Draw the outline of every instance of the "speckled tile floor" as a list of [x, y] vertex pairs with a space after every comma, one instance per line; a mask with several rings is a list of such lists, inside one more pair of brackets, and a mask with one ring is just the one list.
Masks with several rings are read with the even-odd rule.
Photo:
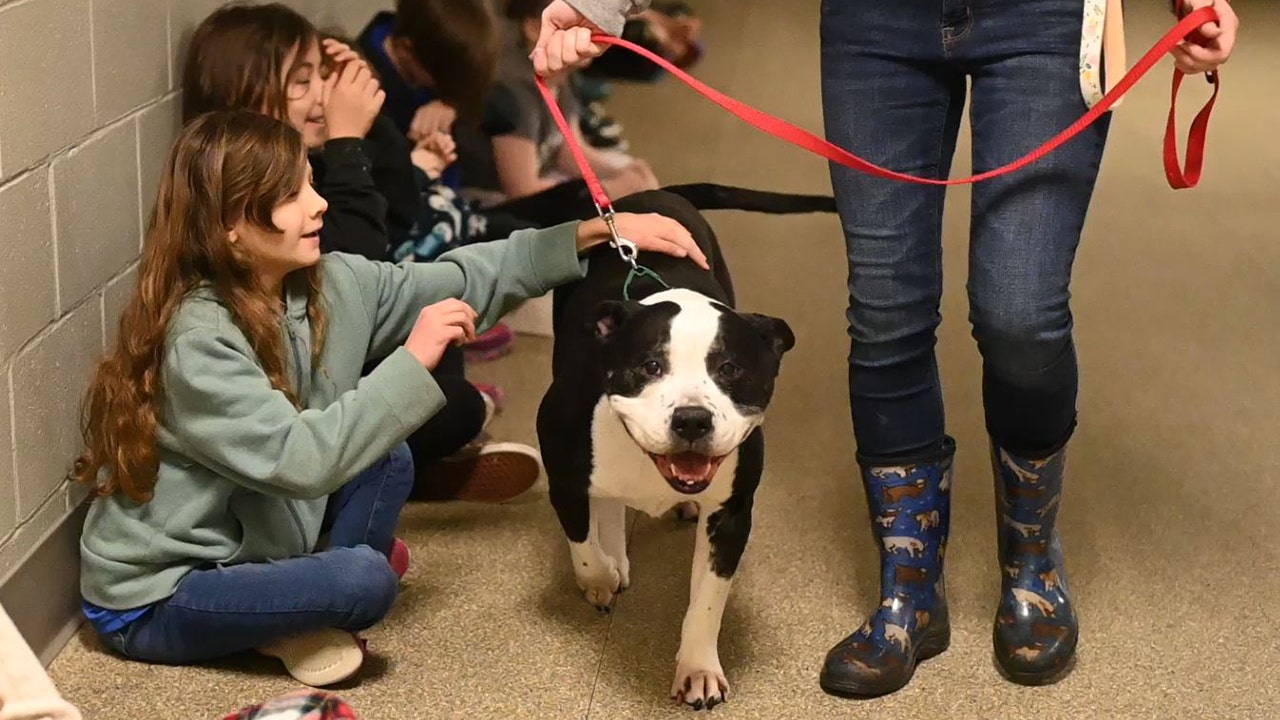
[[[762, 218], [717, 212], [712, 218], [728, 252], [744, 307], [788, 317], [800, 341], [785, 365], [771, 417], [766, 478], [758, 497], [755, 532], [725, 616], [721, 655], [735, 692], [717, 718], [893, 717], [898, 718], [1268, 718], [1280, 708], [1280, 614], [1272, 601], [1280, 590], [1280, 551], [1271, 540], [1280, 502], [1280, 451], [1271, 437], [1280, 420], [1275, 308], [1280, 297], [1280, 145], [1274, 141], [1280, 106], [1266, 70], [1280, 66], [1280, 7], [1273, 1], [1237, 1], [1247, 32], [1226, 73], [1202, 188], [1172, 193], [1163, 180], [1159, 153], [1168, 93], [1168, 62], [1138, 87], [1118, 114], [1072, 289], [1082, 367], [1081, 418], [1061, 520], [1083, 631], [1077, 669], [1060, 685], [1032, 690], [1001, 681], [990, 659], [990, 628], [997, 588], [991, 482], [986, 464], [976, 349], [968, 336], [964, 290], [968, 190], [956, 189], [947, 207], [946, 299], [939, 349], [951, 430], [960, 444], [948, 571], [956, 633], [950, 651], [923, 666], [908, 689], [877, 701], [851, 702], [828, 698], [815, 680], [823, 654], [876, 602], [875, 554], [854, 472], [845, 384], [844, 283], [839, 225], [834, 217]], [[687, 589], [693, 530], [687, 524], [641, 517], [632, 524], [632, 589], [603, 617], [587, 606], [574, 585], [562, 536], [544, 492], [507, 506], [411, 506], [402, 523], [416, 561], [392, 616], [369, 634], [373, 656], [360, 678], [339, 690], [365, 718], [650, 718], [683, 716], [667, 699]], [[808, 192], [829, 192], [825, 164], [735, 121], [681, 86], [666, 81], [656, 87], [624, 88], [610, 106], [665, 181], [707, 180]], [[89, 719], [164, 717], [203, 720], [296, 687], [273, 660], [240, 657], [208, 669], [152, 667], [111, 658], [83, 631], [52, 665], [52, 677]], [[818, 132], [817, 3], [704, 0], [696, 3], [707, 19], [708, 55], [698, 73], [714, 86]], [[476, 378], [502, 383], [512, 399], [496, 433], [532, 442], [532, 417], [547, 379], [549, 342], [522, 337], [515, 355], [475, 370]], [[1158, 3], [1129, 3], [1130, 53], [1134, 57], [1168, 27]], [[1208, 94], [1200, 82], [1184, 88], [1185, 119]], [[967, 172], [969, 145], [962, 137], [955, 172]]]

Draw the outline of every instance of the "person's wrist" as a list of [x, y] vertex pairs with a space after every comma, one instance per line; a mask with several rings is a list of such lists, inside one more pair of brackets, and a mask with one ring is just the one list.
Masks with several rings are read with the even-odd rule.
[[406, 343], [405, 348], [421, 365], [429, 368], [429, 360], [428, 353], [423, 349]]
[[350, 138], [363, 138], [363, 133], [353, 124], [341, 123], [336, 123], [328, 124], [329, 130], [329, 139]]
[[575, 241], [578, 253], [583, 253], [600, 244], [608, 232], [607, 227], [602, 219], [597, 217], [579, 223], [576, 229]]

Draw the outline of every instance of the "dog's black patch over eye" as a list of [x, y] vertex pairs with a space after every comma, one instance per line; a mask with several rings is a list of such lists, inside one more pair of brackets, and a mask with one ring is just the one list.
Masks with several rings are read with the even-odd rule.
[[771, 399], [782, 355], [795, 343], [789, 327], [782, 321], [757, 315], [739, 314], [726, 308], [721, 315], [717, 335], [707, 359], [707, 373], [743, 414], [753, 414], [763, 411]]
[[717, 370], [717, 374], [721, 377], [728, 380], [734, 380], [741, 376], [743, 369], [731, 361], [725, 361], [718, 366]]
[[[596, 330], [599, 343], [604, 392], [613, 396], [636, 397], [648, 386], [658, 381], [670, 371], [667, 357], [672, 319], [679, 311], [679, 305], [670, 301], [644, 306], [634, 302], [624, 307], [617, 303], [608, 302], [602, 304]], [[620, 310], [625, 311], [621, 320], [614, 316]]]

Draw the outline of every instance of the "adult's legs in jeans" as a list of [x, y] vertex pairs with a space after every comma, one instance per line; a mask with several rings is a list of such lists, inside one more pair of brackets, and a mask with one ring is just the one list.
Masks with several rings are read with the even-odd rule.
[[[942, 288], [941, 232], [945, 188], [879, 179], [833, 163], [830, 174], [846, 241], [848, 272], [849, 391], [854, 432], [860, 456], [883, 460], [935, 450], [944, 442], [945, 418], [934, 350]], [[823, 88], [827, 138], [876, 164], [913, 174], [939, 178], [948, 176], [965, 98], [965, 78], [945, 62], [937, 35], [938, 15], [911, 8], [877, 10], [864, 0], [832, 4], [823, 23]]]
[[[882, 180], [833, 164], [830, 172], [845, 235], [849, 267], [849, 393], [862, 481], [881, 558], [880, 605], [864, 624], [829, 651], [819, 679], [824, 690], [838, 695], [880, 695], [903, 687], [913, 675], [916, 662], [944, 650], [949, 642], [949, 623], [942, 578], [942, 562], [949, 523], [949, 492], [954, 444], [946, 434], [944, 412], [934, 351], [942, 287], [941, 232], [945, 188]], [[965, 98], [965, 76], [949, 61], [953, 42], [962, 35], [945, 3], [884, 3], [873, 0], [831, 0], [823, 4], [822, 31], [823, 97], [827, 135], [831, 141], [877, 164], [916, 175], [939, 178], [948, 177]]]
[[[1063, 487], [1066, 445], [1075, 428], [1078, 375], [1069, 304], [1069, 287], [1075, 254], [1100, 165], [1110, 118], [1105, 116], [1066, 145], [1019, 173], [976, 185], [974, 189], [969, 292], [973, 331], [983, 358], [983, 394], [996, 488], [1002, 591], [993, 628], [994, 655], [1008, 678], [1027, 685], [1051, 682], [1068, 670], [1078, 641], [1078, 628], [1071, 603], [1055, 520]], [[1082, 19], [1080, 0], [1032, 0], [1012, 6], [991, 8], [975, 32], [967, 62], [973, 66], [972, 116], [975, 170], [981, 172], [1013, 160], [1069, 125], [1087, 110], [1079, 92], [1078, 57]], [[1039, 21], [1029, 26], [1024, 19], [1033, 12]]]
[[[1067, 441], [1075, 426], [1077, 369], [1068, 294], [1073, 262], [1103, 153], [1111, 116], [1106, 114], [1072, 141], [1030, 166], [1015, 173], [976, 184], [973, 189], [969, 285], [970, 317], [983, 361], [983, 389], [987, 428], [998, 444], [1021, 455], [1045, 457]], [[975, 27], [971, 45], [973, 72], [972, 125], [974, 170], [981, 173], [1015, 160], [1071, 124], [1087, 111], [1079, 90], [1078, 62], [1081, 22], [1081, 0], [1034, 0], [1003, 9]], [[1034, 11], [1042, 19], [1030, 27], [1025, 23], [1026, 13]]]

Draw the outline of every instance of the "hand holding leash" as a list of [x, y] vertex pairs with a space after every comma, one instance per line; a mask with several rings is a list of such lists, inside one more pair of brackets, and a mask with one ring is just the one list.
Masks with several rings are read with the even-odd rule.
[[1240, 21], [1228, 0], [1173, 0], [1175, 13], [1180, 18], [1206, 7], [1212, 8], [1217, 13], [1217, 20], [1205, 22], [1188, 35], [1170, 51], [1178, 70], [1186, 74], [1215, 73], [1218, 67], [1227, 61], [1233, 50]]
[[583, 14], [563, 0], [553, 0], [543, 12], [540, 34], [530, 58], [538, 75], [547, 78], [554, 78], [564, 72], [583, 67], [605, 50], [605, 46], [593, 41], [593, 34], [602, 30], [586, 18]]

